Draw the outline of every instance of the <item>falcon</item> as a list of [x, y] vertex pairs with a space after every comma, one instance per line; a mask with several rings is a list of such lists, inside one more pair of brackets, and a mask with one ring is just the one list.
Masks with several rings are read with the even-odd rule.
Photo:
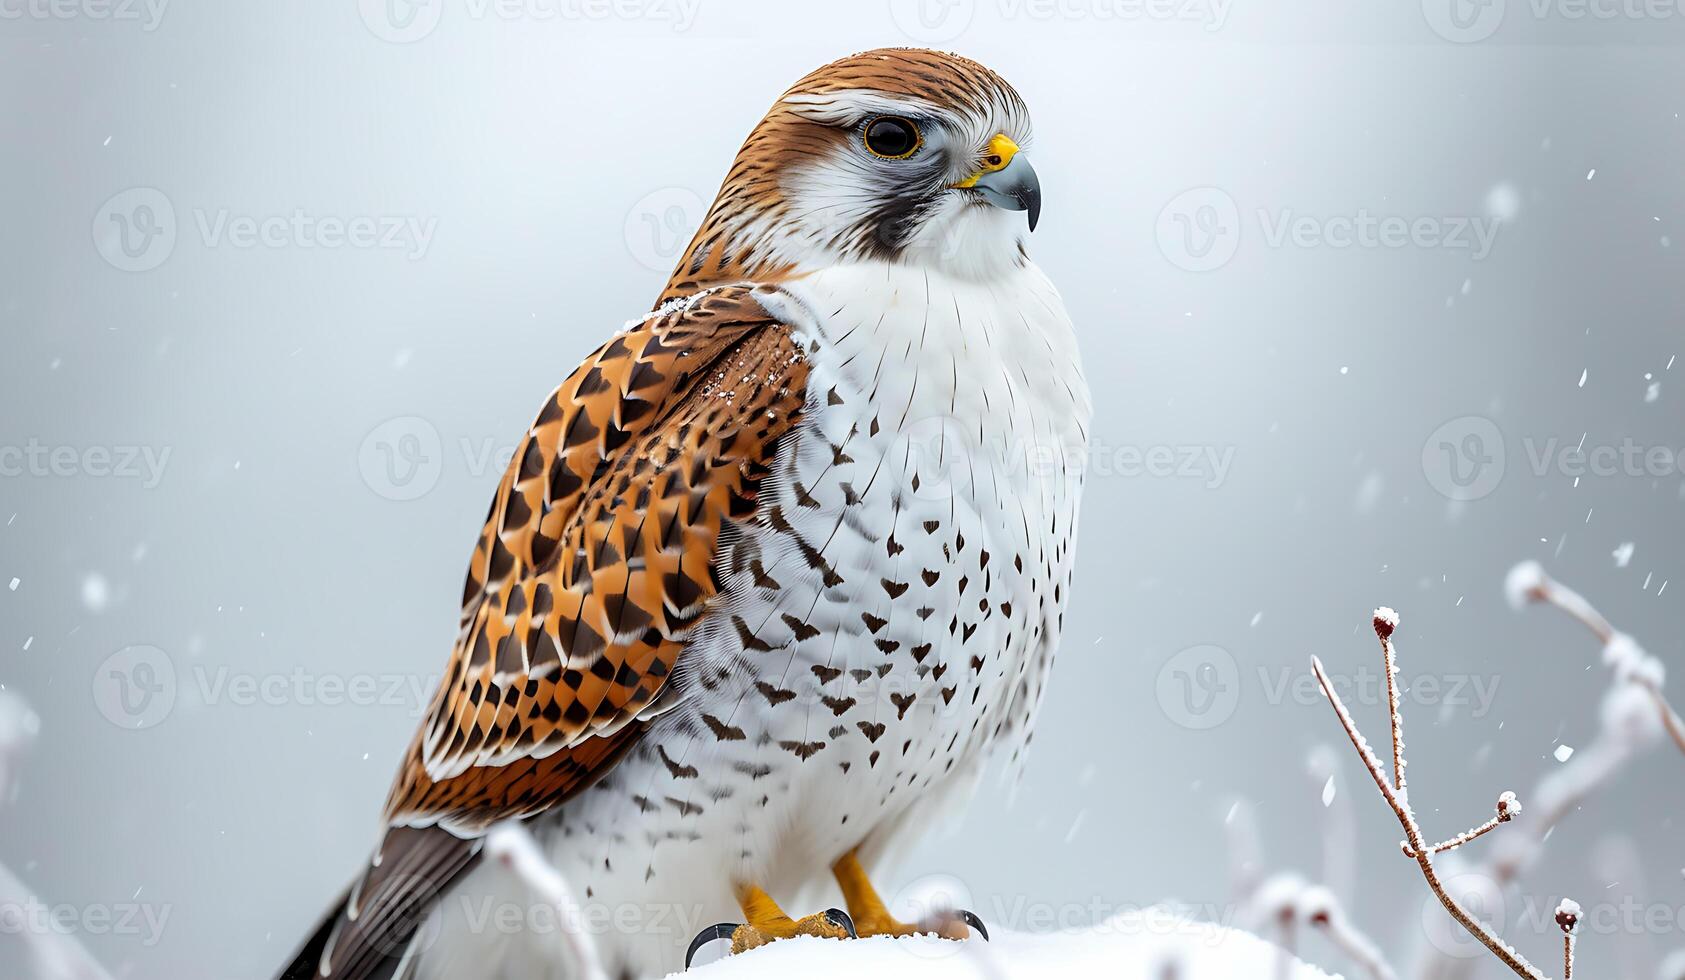
[[[1069, 591], [1090, 405], [1073, 328], [1058, 291], [1028, 255], [1042, 203], [1023, 98], [992, 70], [957, 55], [888, 48], [847, 57], [810, 73], [781, 96], [752, 131], [651, 313], [608, 338], [543, 403], [502, 477], [468, 568], [457, 643], [388, 798], [382, 838], [369, 863], [281, 975], [285, 978], [534, 978], [566, 975], [565, 939], [535, 921], [530, 893], [482, 849], [493, 826], [521, 821], [571, 888], [609, 976], [660, 974], [687, 966], [691, 938], [729, 936], [736, 951], [792, 936], [902, 935], [929, 929], [958, 940], [982, 925], [974, 916], [895, 921], [868, 876], [971, 798], [990, 759], [1026, 749], [1052, 666]], [[840, 893], [845, 907], [806, 916], [797, 904]]]

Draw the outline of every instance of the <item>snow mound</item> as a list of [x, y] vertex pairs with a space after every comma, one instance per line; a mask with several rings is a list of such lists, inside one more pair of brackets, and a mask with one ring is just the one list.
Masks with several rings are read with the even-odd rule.
[[[775, 942], [751, 951], [698, 966], [682, 976], [689, 980], [784, 980], [793, 976], [811, 980], [900, 980], [976, 980], [1099, 977], [1115, 980], [1220, 980], [1284, 977], [1293, 980], [1325, 980], [1330, 975], [1296, 960], [1276, 946], [1241, 931], [1195, 921], [1158, 908], [1137, 912], [1126, 912], [1090, 929], [1052, 933], [1014, 933], [992, 928], [992, 941], [955, 942], [924, 936], [894, 939], [885, 937], [846, 941], [802, 937]], [[703, 951], [697, 960], [715, 953]]]

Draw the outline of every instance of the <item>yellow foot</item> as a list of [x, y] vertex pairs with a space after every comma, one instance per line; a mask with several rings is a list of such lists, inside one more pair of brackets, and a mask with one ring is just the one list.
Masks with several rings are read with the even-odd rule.
[[756, 886], [739, 886], [735, 895], [747, 921], [743, 923], [721, 923], [704, 929], [692, 941], [684, 959], [688, 969], [697, 952], [712, 942], [729, 938], [733, 955], [782, 939], [800, 936], [841, 939], [869, 936], [904, 936], [931, 934], [957, 941], [976, 935], [988, 940], [987, 930], [979, 918], [966, 910], [951, 911], [913, 926], [894, 920], [869, 882], [853, 851], [833, 865], [832, 871], [845, 896], [848, 913], [836, 908], [795, 920], [783, 912], [764, 890]]
[[833, 865], [832, 872], [842, 891], [859, 937], [880, 936], [905, 936], [929, 934], [952, 940], [966, 940], [975, 932], [988, 939], [986, 929], [975, 915], [966, 911], [945, 911], [924, 922], [911, 925], [902, 923], [890, 915], [882, 900], [870, 882], [853, 850]]
[[737, 897], [747, 921], [732, 932], [732, 954], [740, 953], [775, 940], [801, 936], [841, 939], [854, 938], [855, 930], [847, 914], [835, 909], [793, 920], [760, 888], [753, 886], [739, 887]]
[[847, 916], [838, 910], [829, 910], [797, 920], [785, 918], [782, 923], [773, 923], [769, 932], [766, 924], [759, 926], [748, 924], [739, 925], [731, 934], [731, 954], [738, 954], [776, 940], [803, 935], [837, 939], [854, 938]]
[[764, 891], [756, 886], [738, 886], [737, 899], [747, 921], [741, 924], [721, 923], [705, 929], [693, 939], [684, 960], [687, 971], [698, 950], [715, 940], [730, 939], [732, 955], [743, 952], [776, 940], [800, 936], [841, 939], [854, 938], [857, 934], [848, 913], [834, 908], [798, 920], [788, 917]]

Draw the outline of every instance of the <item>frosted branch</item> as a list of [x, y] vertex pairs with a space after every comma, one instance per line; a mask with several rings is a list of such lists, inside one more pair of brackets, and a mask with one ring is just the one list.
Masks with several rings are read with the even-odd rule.
[[[1510, 821], [1522, 811], [1522, 806], [1514, 793], [1507, 791], [1500, 796], [1496, 806], [1496, 815], [1484, 823], [1461, 833], [1454, 838], [1432, 845], [1427, 849], [1430, 855], [1452, 850], [1487, 834], [1502, 824]], [[1407, 842], [1402, 842], [1401, 848], [1406, 857], [1412, 858], [1416, 856]]]
[[1353, 896], [1356, 892], [1356, 872], [1354, 858], [1357, 851], [1356, 825], [1351, 802], [1353, 795], [1344, 784], [1345, 776], [1340, 764], [1341, 756], [1332, 744], [1314, 746], [1307, 760], [1308, 773], [1323, 805], [1322, 850], [1322, 884], [1336, 896]]
[[1379, 949], [1373, 941], [1350, 922], [1334, 893], [1327, 888], [1310, 887], [1300, 895], [1299, 909], [1301, 918], [1326, 936], [1331, 943], [1373, 980], [1396, 980], [1396, 975], [1383, 959]]
[[1404, 778], [1403, 724], [1396, 689], [1391, 686], [1397, 668], [1396, 655], [1392, 635], [1398, 624], [1397, 614], [1385, 607], [1375, 612], [1373, 625], [1382, 646], [1389, 686], [1396, 792], [1382, 764], [1378, 759], [1335, 690], [1318, 658], [1312, 657], [1313, 670], [1341, 725], [1377, 787], [1394, 813], [1406, 835], [1406, 853], [1413, 856], [1429, 888], [1453, 919], [1478, 940], [1501, 962], [1519, 976], [1535, 980], [1545, 980], [1545, 975], [1507, 944], [1488, 926], [1473, 915], [1446, 890], [1433, 863], [1433, 851], [1426, 843], [1409, 803]]
[[1663, 690], [1665, 672], [1660, 662], [1646, 653], [1632, 637], [1617, 630], [1588, 600], [1572, 589], [1549, 577], [1536, 562], [1524, 562], [1513, 568], [1506, 580], [1506, 594], [1517, 609], [1529, 602], [1543, 603], [1556, 608], [1582, 624], [1602, 644], [1604, 664], [1614, 669], [1618, 681], [1635, 684], [1646, 693], [1663, 726], [1677, 747], [1685, 753], [1685, 723], [1667, 700]]
[[1403, 724], [1397, 678], [1398, 672], [1395, 651], [1391, 638], [1399, 622], [1398, 615], [1391, 607], [1380, 607], [1373, 613], [1373, 627], [1382, 645], [1390, 715], [1395, 785], [1401, 798], [1407, 798], [1403, 736]]
[[[25, 926], [21, 931], [39, 980], [111, 980], [111, 976], [74, 937], [54, 929], [36, 929]], [[23, 757], [39, 730], [39, 719], [22, 698], [11, 692], [0, 690], [0, 806], [10, 802], [17, 788], [16, 780]], [[17, 908], [39, 901], [38, 894], [0, 862], [0, 907]]]
[[1249, 903], [1262, 882], [1263, 861], [1260, 837], [1251, 807], [1243, 800], [1235, 800], [1225, 820], [1225, 834], [1227, 839], [1230, 868], [1230, 884], [1236, 902]]
[[1555, 921], [1564, 934], [1564, 957], [1563, 980], [1571, 980], [1573, 972], [1576, 931], [1582, 912], [1581, 907], [1571, 899], [1563, 898], [1555, 912]]

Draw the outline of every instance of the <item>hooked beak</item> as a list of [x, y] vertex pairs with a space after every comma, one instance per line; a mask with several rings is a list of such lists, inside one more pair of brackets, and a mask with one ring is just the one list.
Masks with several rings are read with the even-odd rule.
[[981, 169], [953, 186], [977, 190], [994, 206], [1013, 211], [1028, 211], [1028, 228], [1033, 232], [1037, 225], [1041, 208], [1041, 190], [1037, 174], [1014, 141], [1003, 134], [998, 134], [991, 139], [981, 163]]

